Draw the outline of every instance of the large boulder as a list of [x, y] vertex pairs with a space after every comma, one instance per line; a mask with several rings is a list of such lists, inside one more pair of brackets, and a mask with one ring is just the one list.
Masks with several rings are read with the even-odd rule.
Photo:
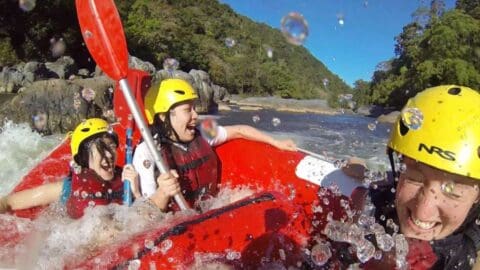
[[141, 70], [147, 72], [151, 75], [154, 75], [156, 71], [156, 70], [155, 66], [151, 63], [146, 61], [144, 61], [134, 56], [129, 56], [129, 67], [133, 69], [136, 69]]
[[159, 82], [165, 79], [171, 78], [175, 78], [182, 79], [190, 83], [194, 88], [197, 92], [199, 99], [196, 105], [197, 112], [202, 113], [207, 113], [214, 112], [218, 110], [218, 102], [222, 100], [226, 97], [227, 93], [226, 89], [217, 85], [213, 84], [208, 73], [204, 71], [192, 69], [189, 73], [187, 73], [181, 70], [170, 70], [160, 69], [155, 75], [153, 81], [155, 82]]
[[378, 122], [383, 123], [387, 123], [394, 124], [398, 118], [400, 114], [400, 112], [398, 111], [394, 111], [387, 114], [384, 114], [380, 115], [377, 119]]
[[0, 71], [0, 93], [15, 93], [22, 87], [24, 79], [24, 75], [22, 71], [21, 67], [4, 67], [2, 71], [1, 73]]
[[56, 78], [64, 79], [68, 78], [72, 75], [73, 75], [77, 74], [78, 70], [77, 66], [74, 60], [69, 56], [63, 56], [58, 59], [54, 62], [46, 62], [45, 65], [47, 69], [48, 70], [54, 74], [56, 74]]
[[59, 79], [37, 81], [25, 88], [23, 92], [18, 94], [11, 100], [5, 103], [0, 111], [0, 118], [7, 118], [17, 122], [29, 122], [34, 129], [44, 134], [56, 133], [57, 132], [64, 133], [73, 129], [81, 120], [91, 117], [98, 117], [103, 116], [112, 117], [113, 113], [112, 108], [112, 83], [108, 78], [102, 77], [87, 79], [80, 79], [71, 81], [67, 81]]
[[[147, 61], [144, 61], [134, 56], [129, 55], [128, 67], [131, 69], [135, 69], [144, 71], [149, 73], [150, 75], [154, 76], [156, 72], [156, 70], [155, 66], [151, 63]], [[97, 65], [95, 68], [94, 75], [95, 77], [104, 75], [104, 71]]]

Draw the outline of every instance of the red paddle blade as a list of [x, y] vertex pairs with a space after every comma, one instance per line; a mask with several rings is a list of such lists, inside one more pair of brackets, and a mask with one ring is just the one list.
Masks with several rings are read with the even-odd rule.
[[76, 4], [77, 14], [83, 38], [91, 55], [102, 70], [110, 77], [115, 80], [126, 78], [128, 69], [128, 52], [124, 33], [120, 17], [113, 0], [76, 0]]

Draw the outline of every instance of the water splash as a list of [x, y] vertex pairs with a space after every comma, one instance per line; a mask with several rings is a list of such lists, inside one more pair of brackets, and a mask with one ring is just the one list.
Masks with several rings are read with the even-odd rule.
[[0, 137], [0, 168], [0, 195], [4, 195], [10, 192], [20, 179], [24, 175], [39, 162], [63, 139], [63, 135], [42, 136], [38, 133], [34, 132], [27, 124], [15, 124], [10, 121], [6, 121], [1, 128]]

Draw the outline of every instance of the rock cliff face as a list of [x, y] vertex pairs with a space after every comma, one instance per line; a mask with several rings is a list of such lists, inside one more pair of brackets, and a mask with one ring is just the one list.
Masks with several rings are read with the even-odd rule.
[[[84, 69], [78, 69], [72, 59], [67, 56], [59, 59], [55, 62], [47, 63], [31, 62], [18, 64], [10, 67], [4, 67], [0, 74], [0, 93], [2, 97], [2, 105], [0, 109], [0, 119], [8, 119], [18, 122], [26, 122], [31, 124], [32, 128], [42, 133], [47, 134], [60, 132], [64, 133], [72, 129], [82, 120], [91, 117], [103, 117], [115, 121], [112, 100], [115, 93], [114, 86], [115, 82], [108, 78], [98, 68], [92, 73]], [[199, 100], [197, 107], [197, 112], [204, 113], [216, 110], [218, 101], [225, 97], [227, 92], [225, 88], [213, 84], [206, 72], [199, 70], [192, 70], [188, 73], [178, 70], [156, 70], [152, 64], [131, 56], [129, 64], [130, 68], [143, 70], [153, 75], [155, 81], [167, 78], [181, 78], [190, 82], [198, 92]]]

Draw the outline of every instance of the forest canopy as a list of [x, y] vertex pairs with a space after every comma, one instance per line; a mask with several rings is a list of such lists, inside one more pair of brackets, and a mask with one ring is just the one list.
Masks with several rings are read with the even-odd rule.
[[[181, 70], [202, 69], [209, 73], [214, 83], [226, 87], [230, 93], [249, 95], [275, 95], [287, 98], [329, 98], [335, 106], [338, 94], [351, 91], [350, 87], [336, 75], [331, 72], [302, 46], [297, 46], [287, 43], [279, 30], [264, 24], [254, 22], [248, 18], [235, 13], [230, 7], [215, 0], [196, 1], [190, 0], [116, 0], [125, 30], [130, 54], [152, 63], [159, 69], [165, 58], [172, 57], [179, 60]], [[38, 1], [36, 8], [29, 12], [22, 12], [15, 1], [0, 1], [0, 66], [10, 65], [20, 61], [54, 61], [49, 49], [51, 38], [62, 38], [67, 44], [67, 54], [73, 57], [79, 66], [93, 69], [95, 65], [90, 58], [81, 38], [77, 21], [74, 1], [54, 0]], [[235, 39], [235, 44], [232, 48], [224, 45], [227, 38]], [[267, 50], [272, 50], [272, 57], [268, 57]], [[328, 79], [328, 87], [322, 82]]]

